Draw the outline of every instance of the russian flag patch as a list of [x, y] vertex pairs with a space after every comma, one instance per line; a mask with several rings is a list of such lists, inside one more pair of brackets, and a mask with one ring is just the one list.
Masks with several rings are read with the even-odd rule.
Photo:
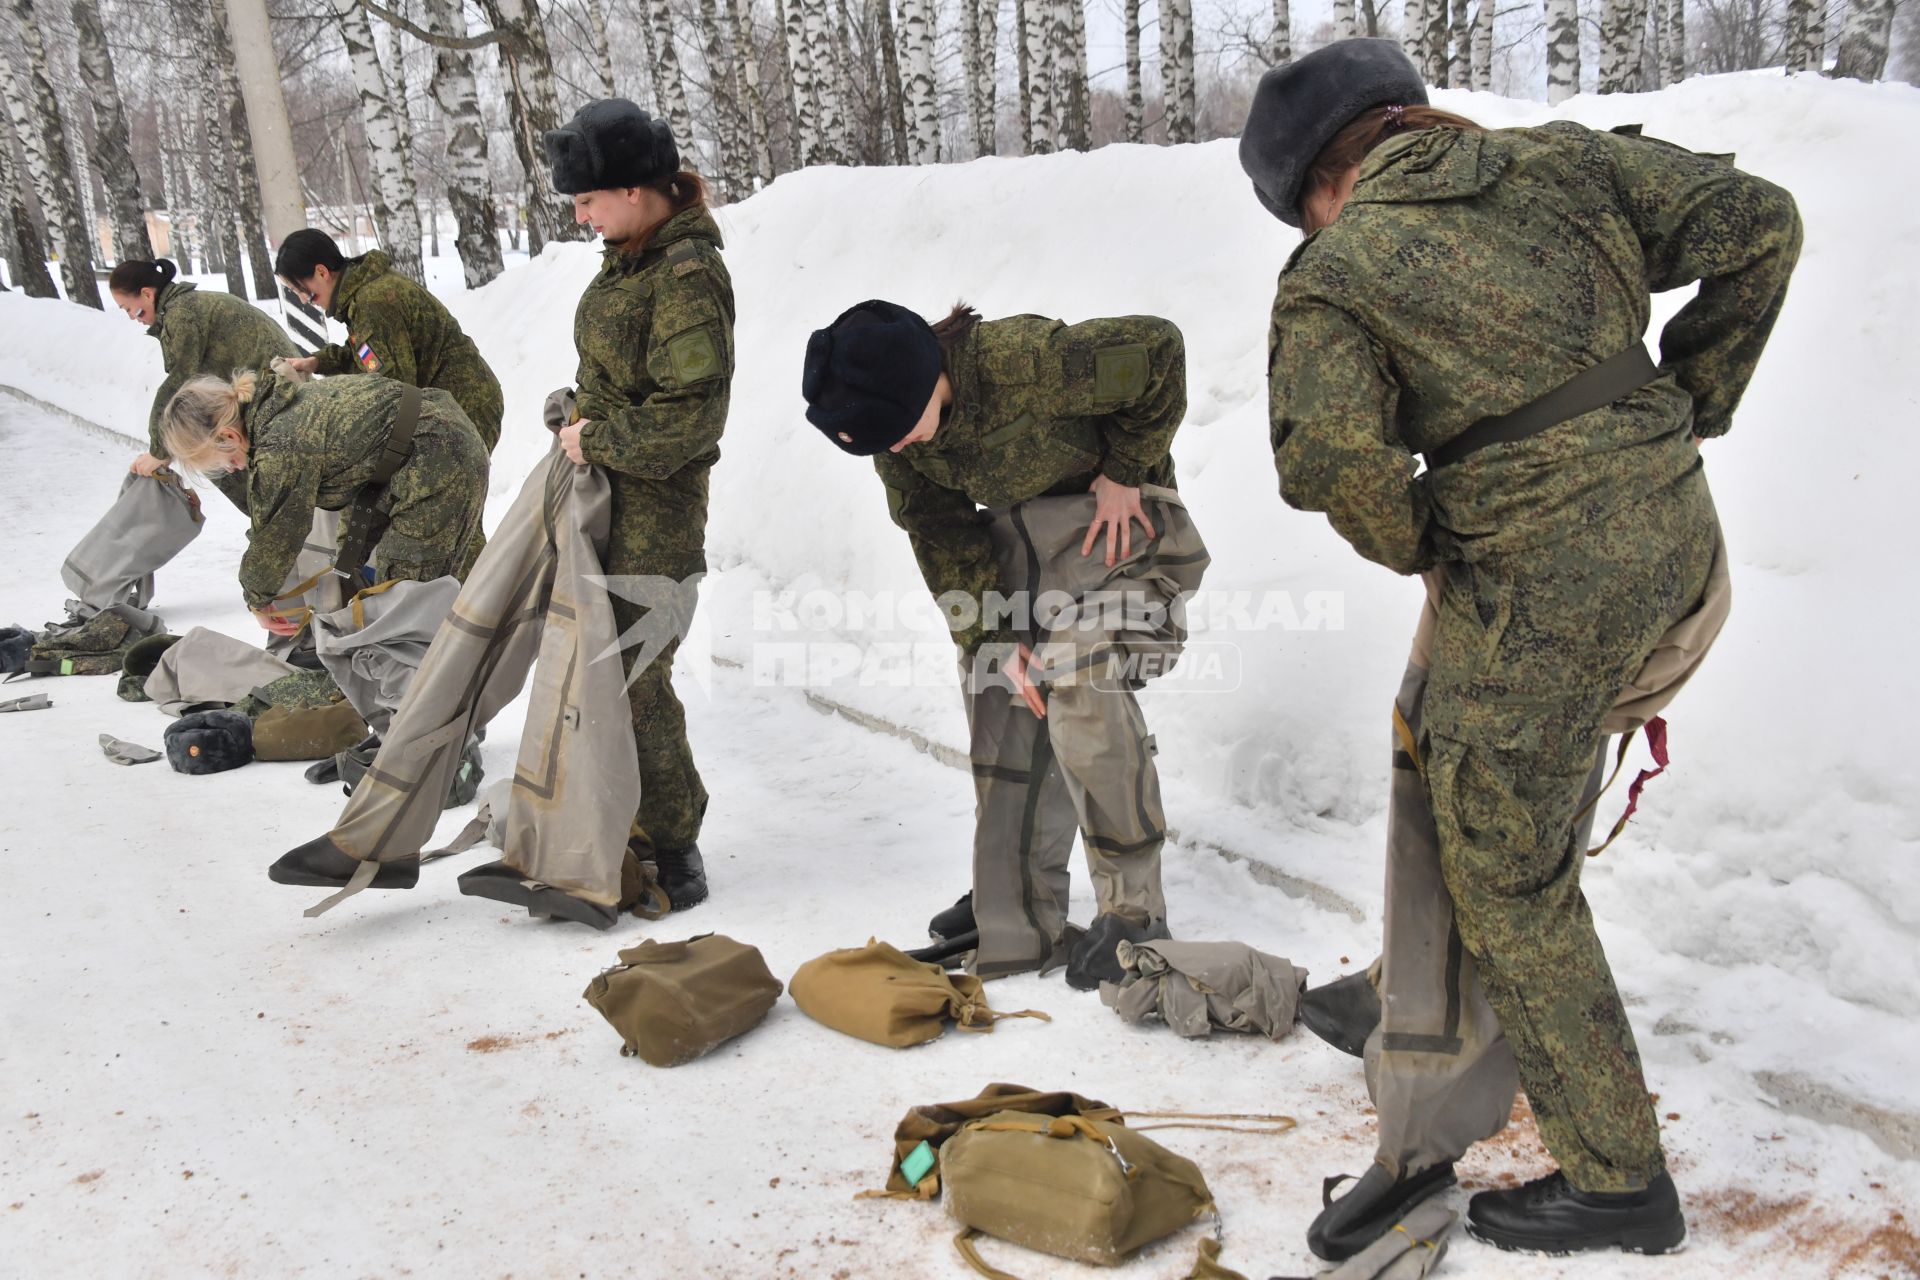
[[381, 366], [381, 361], [369, 344], [363, 343], [358, 346], [356, 353], [356, 359], [362, 369], [368, 373], [377, 373]]

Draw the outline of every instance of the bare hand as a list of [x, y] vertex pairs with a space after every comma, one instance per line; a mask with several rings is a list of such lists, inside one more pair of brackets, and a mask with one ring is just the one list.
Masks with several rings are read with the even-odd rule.
[[303, 357], [292, 358], [287, 361], [288, 366], [296, 371], [310, 375], [317, 374], [318, 358], [317, 354]]
[[291, 637], [299, 633], [300, 625], [283, 615], [266, 608], [260, 608], [252, 611], [257, 622], [265, 629], [276, 636]]
[[1140, 488], [1121, 485], [1100, 474], [1089, 489], [1096, 496], [1097, 510], [1084, 541], [1082, 551], [1083, 556], [1091, 554], [1104, 526], [1106, 533], [1106, 566], [1113, 567], [1116, 563], [1116, 548], [1121, 559], [1131, 556], [1132, 523], [1137, 519], [1149, 540], [1157, 535], [1142, 506]]
[[1036, 717], [1044, 719], [1046, 715], [1045, 695], [1032, 681], [1029, 669], [1034, 660], [1033, 652], [1028, 645], [1022, 643], [1003, 665], [1002, 670], [1028, 708]]
[[151, 477], [160, 469], [167, 465], [166, 461], [156, 457], [150, 453], [144, 452], [134, 459], [129, 468], [131, 473], [143, 477]]
[[576, 464], [586, 464], [580, 436], [583, 428], [589, 424], [585, 419], [563, 427], [556, 433], [562, 450], [570, 460]]

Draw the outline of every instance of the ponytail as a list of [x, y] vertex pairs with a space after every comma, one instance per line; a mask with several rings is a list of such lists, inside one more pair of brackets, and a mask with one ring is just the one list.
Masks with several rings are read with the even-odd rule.
[[241, 420], [243, 407], [254, 399], [259, 378], [253, 370], [237, 370], [231, 382], [214, 376], [195, 377], [179, 389], [162, 410], [160, 429], [161, 442], [176, 466], [200, 477], [216, 475], [229, 469], [227, 463], [237, 451], [232, 440], [220, 438], [220, 431], [230, 430], [245, 438], [246, 432]]
[[162, 258], [155, 260], [129, 259], [121, 262], [113, 268], [108, 279], [110, 291], [126, 295], [136, 295], [143, 289], [151, 288], [158, 292], [174, 281], [178, 267], [170, 260]]

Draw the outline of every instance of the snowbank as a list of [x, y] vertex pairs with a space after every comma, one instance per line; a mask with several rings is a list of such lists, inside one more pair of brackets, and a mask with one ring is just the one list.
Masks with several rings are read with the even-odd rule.
[[[1801, 1072], [1910, 1111], [1916, 1062], [1905, 1017], [1920, 1001], [1920, 884], [1910, 872], [1920, 831], [1920, 771], [1904, 736], [1920, 684], [1904, 652], [1916, 620], [1897, 512], [1919, 448], [1907, 433], [1919, 394], [1903, 307], [1920, 289], [1920, 179], [1896, 158], [1920, 130], [1920, 90], [1758, 74], [1695, 81], [1647, 96], [1575, 99], [1558, 110], [1481, 95], [1444, 92], [1438, 102], [1498, 127], [1566, 116], [1599, 127], [1632, 122], [1681, 145], [1724, 153], [1795, 192], [1807, 225], [1807, 249], [1775, 338], [1729, 439], [1706, 450], [1735, 562], [1738, 608], [1714, 658], [1672, 711], [1675, 768], [1655, 786], [1631, 834], [1588, 870], [1597, 916], [1644, 1013], [1700, 1038], [1731, 1036], [1751, 1072]], [[721, 214], [738, 301], [739, 369], [712, 514], [707, 615], [715, 654], [751, 665], [755, 643], [794, 640], [763, 593], [917, 593], [919, 579], [870, 471], [822, 443], [800, 415], [799, 366], [807, 332], [857, 300], [882, 295], [932, 314], [963, 297], [991, 316], [1028, 310], [1073, 319], [1134, 311], [1168, 315], [1186, 331], [1191, 410], [1175, 452], [1184, 492], [1216, 558], [1208, 586], [1220, 592], [1336, 593], [1335, 627], [1212, 635], [1237, 647], [1237, 689], [1149, 693], [1173, 819], [1188, 843], [1222, 843], [1375, 913], [1386, 764], [1384, 711], [1402, 665], [1419, 589], [1359, 561], [1322, 523], [1279, 504], [1265, 437], [1264, 341], [1274, 279], [1295, 238], [1253, 201], [1230, 142], [907, 169], [808, 170]], [[502, 502], [548, 444], [537, 414], [546, 391], [572, 380], [572, 303], [598, 264], [594, 248], [566, 244], [451, 304], [506, 383], [508, 424], [491, 487]], [[156, 346], [120, 317], [0, 296], [0, 382], [138, 433], [160, 372]], [[959, 707], [949, 690], [874, 688], [845, 675], [824, 692], [954, 745], [963, 741]], [[940, 632], [902, 622], [889, 629], [797, 633], [940, 643]]]

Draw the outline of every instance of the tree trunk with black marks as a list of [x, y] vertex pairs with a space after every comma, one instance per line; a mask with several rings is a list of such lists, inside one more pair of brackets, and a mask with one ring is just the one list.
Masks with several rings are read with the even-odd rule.
[[95, 127], [93, 154], [106, 194], [114, 244], [112, 257], [117, 261], [153, 257], [137, 170], [131, 151], [130, 133], [116, 75], [96, 0], [73, 0], [72, 11], [82, 77], [92, 101]]
[[32, 0], [9, 0], [8, 6], [17, 21], [13, 37], [22, 52], [27, 71], [24, 79], [15, 73], [10, 59], [0, 55], [0, 91], [4, 91], [14, 130], [23, 145], [26, 167], [60, 263], [67, 299], [95, 309], [103, 309], [94, 275], [92, 235], [87, 227], [76, 180], [76, 171], [52, 82]]
[[[434, 72], [428, 89], [440, 111], [446, 130], [447, 201], [456, 221], [456, 247], [461, 259], [466, 287], [476, 289], [497, 277], [504, 268], [499, 239], [499, 215], [493, 198], [486, 124], [479, 109], [476, 80], [470, 54], [465, 50], [436, 46]], [[427, 26], [438, 35], [464, 39], [468, 30], [461, 0], [424, 0]]]
[[1192, 0], [1161, 0], [1161, 44], [1163, 89], [1166, 101], [1167, 141], [1174, 144], [1191, 143], [1195, 136], [1197, 108], [1195, 87]]
[[1893, 0], [1851, 0], [1839, 40], [1835, 64], [1829, 74], [1835, 78], [1849, 78], [1865, 81], [1876, 81], [1884, 75], [1890, 47], [1894, 7]]
[[1580, 88], [1580, 59], [1578, 13], [1575, 0], [1546, 0], [1547, 48], [1547, 97], [1549, 104], [1557, 104], [1577, 94]]
[[409, 152], [401, 119], [393, 104], [394, 93], [382, 65], [365, 10], [354, 0], [333, 0], [355, 85], [367, 147], [370, 187], [378, 236], [396, 271], [417, 282], [425, 282], [420, 254], [421, 237]]
[[1123, 16], [1125, 51], [1125, 68], [1124, 137], [1127, 142], [1137, 144], [1143, 141], [1144, 98], [1140, 42], [1140, 0], [1123, 0]]
[[12, 148], [15, 130], [8, 112], [0, 111], [0, 151], [0, 198], [5, 201], [4, 219], [6, 235], [3, 247], [8, 256], [11, 276], [15, 287], [29, 297], [56, 298], [60, 295], [47, 265], [48, 254], [45, 243], [30, 216], [25, 187], [26, 175], [14, 162]]

